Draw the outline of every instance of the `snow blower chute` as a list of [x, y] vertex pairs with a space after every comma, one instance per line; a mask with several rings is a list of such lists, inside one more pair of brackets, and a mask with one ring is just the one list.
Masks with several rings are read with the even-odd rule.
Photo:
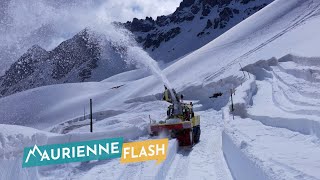
[[177, 101], [173, 101], [173, 103], [167, 107], [167, 117], [165, 121], [161, 121], [157, 124], [155, 121], [150, 123], [149, 131], [151, 136], [156, 136], [163, 132], [169, 134], [173, 138], [177, 138], [180, 146], [191, 146], [199, 142], [201, 130], [200, 129], [200, 116], [194, 114], [193, 107], [192, 103], [188, 104], [189, 103], [182, 103], [177, 97]]

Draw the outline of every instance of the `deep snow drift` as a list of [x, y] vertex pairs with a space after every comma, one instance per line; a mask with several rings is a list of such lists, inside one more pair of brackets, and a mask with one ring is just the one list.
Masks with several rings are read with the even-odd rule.
[[[160, 179], [195, 178], [212, 179], [320, 179], [319, 168], [319, 107], [319, 62], [320, 52], [317, 48], [320, 40], [320, 36], [316, 35], [320, 26], [320, 2], [309, 0], [278, 0], [276, 1], [205, 46], [174, 63], [162, 71], [177, 91], [183, 93], [187, 99], [194, 101], [196, 112], [203, 116], [201, 126], [203, 133], [198, 144], [189, 151], [176, 148], [174, 140], [170, 141], [170, 147], [167, 161], [161, 166], [156, 166], [152, 162], [123, 165], [117, 160], [110, 160], [82, 163], [76, 163], [30, 169], [29, 179], [77, 179], [81, 178], [103, 179], [107, 177], [111, 179], [142, 178]], [[152, 119], [162, 120], [166, 115], [165, 109], [168, 104], [160, 101], [163, 84], [157, 77], [151, 76], [140, 79], [131, 77], [140, 74], [136, 72], [130, 72], [96, 83], [83, 83], [48, 86], [30, 90], [0, 99], [0, 123], [17, 124], [39, 129], [32, 132], [40, 131], [51, 143], [101, 137], [127, 136], [126, 141], [149, 139], [146, 129], [150, 114]], [[82, 119], [85, 108], [88, 112], [89, 97], [94, 100], [95, 124], [96, 132], [89, 135], [86, 118]], [[13, 151], [22, 151], [22, 146], [15, 142], [17, 132], [12, 132], [2, 136], [1, 147], [11, 146]], [[234, 120], [229, 111], [230, 104], [229, 93], [232, 88], [236, 89], [234, 100], [235, 105]], [[2, 160], [1, 167], [8, 162], [15, 163], [20, 158], [6, 152], [7, 156], [0, 156]], [[27, 130], [19, 130], [18, 137], [28, 137], [29, 128], [18, 126]], [[213, 100], [208, 97], [217, 92], [223, 92], [222, 96]], [[8, 177], [7, 171], [2, 169], [0, 179]], [[241, 72], [239, 63], [248, 72]], [[21, 169], [12, 173], [23, 174]], [[30, 141], [18, 140], [24, 142]]]

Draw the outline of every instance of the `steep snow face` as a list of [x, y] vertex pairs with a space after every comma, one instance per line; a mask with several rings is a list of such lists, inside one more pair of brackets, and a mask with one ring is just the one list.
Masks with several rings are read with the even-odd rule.
[[273, 1], [274, 0], [238, 0], [216, 1], [194, 0], [183, 0], [174, 13], [166, 16], [160, 16], [154, 21], [150, 16], [143, 20], [134, 18], [134, 19], [123, 24], [128, 29], [135, 34], [137, 40], [148, 52], [153, 58], [159, 61], [169, 62], [181, 57], [201, 47], [227, 31], [235, 25], [261, 9]]
[[[197, 85], [205, 84], [213, 80], [227, 77], [232, 75], [241, 68], [239, 62], [243, 66], [250, 64], [262, 59], [268, 59], [272, 57], [280, 58], [288, 54], [294, 54], [302, 56], [320, 56], [319, 52], [314, 48], [318, 43], [318, 36], [314, 36], [319, 28], [319, 6], [318, 2], [312, 1], [301, 1], [298, 0], [289, 2], [277, 1], [258, 12], [230, 30], [209, 43], [205, 46], [173, 64], [164, 70], [168, 75], [174, 77], [173, 79], [178, 81], [172, 83], [178, 86], [184, 86], [189, 83]], [[176, 74], [184, 78], [175, 77]], [[201, 63], [196, 62], [201, 60]], [[274, 13], [267, 13], [271, 11]]]
[[126, 63], [122, 54], [124, 54], [123, 49], [111, 43], [100, 43], [98, 38], [96, 38], [95, 34], [89, 30], [85, 29], [70, 39], [62, 43], [56, 48], [49, 52], [36, 45], [31, 48], [16, 62], [6, 72], [4, 76], [0, 77], [0, 97], [9, 95], [18, 92], [37, 87], [54, 84], [79, 82], [90, 81], [100, 81], [106, 78], [124, 71], [130, 70], [134, 68], [133, 65], [127, 64]]

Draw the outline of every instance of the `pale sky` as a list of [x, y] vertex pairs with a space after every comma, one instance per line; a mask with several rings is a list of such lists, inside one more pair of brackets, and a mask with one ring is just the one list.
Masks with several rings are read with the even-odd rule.
[[154, 18], [161, 15], [167, 15], [173, 13], [175, 10], [179, 5], [179, 3], [183, 0], [107, 0], [109, 1], [104, 1], [105, 3], [103, 6], [109, 13], [114, 18], [112, 19], [117, 19], [120, 21], [126, 21], [131, 19], [134, 17], [141, 18], [145, 18], [146, 16], [150, 16]]

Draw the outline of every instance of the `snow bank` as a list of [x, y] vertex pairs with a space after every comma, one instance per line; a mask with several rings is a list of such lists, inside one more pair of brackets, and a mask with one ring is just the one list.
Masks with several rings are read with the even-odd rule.
[[133, 140], [147, 133], [146, 129], [141, 129], [137, 127], [133, 126], [129, 127], [120, 127], [116, 129], [112, 130], [109, 130], [105, 132], [101, 132], [89, 133], [91, 132], [85, 133], [69, 133], [64, 135], [58, 136], [53, 137], [48, 140], [48, 144], [67, 143], [69, 142], [84, 141], [94, 140], [108, 138], [123, 137], [125, 142], [126, 141]]
[[19, 157], [21, 156], [23, 152], [23, 148], [26, 147], [31, 146], [36, 143], [40, 145], [47, 143], [48, 136], [52, 135], [51, 134], [43, 131], [41, 131], [31, 128], [21, 126], [11, 125], [6, 125], [0, 124], [0, 130], [1, 128], [0, 137], [0, 158], [3, 159], [7, 159]]
[[[90, 124], [90, 114], [86, 113], [85, 115], [75, 118], [66, 121], [52, 127], [47, 128], [48, 131], [56, 133], [60, 133], [64, 134], [69, 132], [75, 129], [77, 129], [81, 127], [86, 126]], [[116, 116], [125, 112], [126, 111], [118, 110], [107, 110], [103, 111], [94, 112], [92, 115], [92, 116], [94, 123], [104, 120], [111, 117]]]
[[0, 124], [0, 130], [1, 128], [0, 137], [0, 179], [12, 179], [31, 180], [38, 179], [38, 172], [36, 167], [30, 168], [22, 168], [23, 149], [26, 147], [33, 146], [34, 144], [43, 145], [47, 143], [48, 136], [51, 136], [51, 134], [46, 132], [41, 131], [31, 128], [13, 125], [6, 125]]
[[[213, 109], [218, 110], [227, 105], [229, 101], [230, 97], [230, 90], [235, 88], [239, 86], [245, 81], [245, 76], [244, 78], [242, 72], [235, 72], [233, 76], [231, 76], [215, 81], [206, 82], [201, 85], [195, 86], [189, 86], [185, 88], [180, 92], [179, 93], [184, 95], [186, 101], [187, 100], [195, 100], [199, 101], [195, 104], [199, 104], [202, 106], [194, 109], [197, 111], [201, 110], [202, 111], [213, 108]], [[210, 98], [216, 93], [222, 93], [222, 95], [216, 98]]]
[[230, 168], [236, 179], [305, 179], [312, 180], [319, 179], [320, 175], [319, 168], [320, 157], [318, 155], [320, 151], [319, 141], [314, 136], [300, 134], [286, 129], [265, 126], [260, 122], [248, 118], [244, 119], [237, 117], [234, 120], [230, 121], [224, 130], [223, 139], [223, 149]]
[[[232, 175], [234, 179], [244, 180], [249, 179], [253, 179], [266, 180], [270, 179], [267, 173], [263, 171], [261, 167], [254, 158], [249, 156], [245, 151], [247, 144], [246, 142], [237, 142], [237, 140], [232, 138], [228, 133], [232, 134], [234, 132], [228, 132], [228, 128], [230, 121], [235, 121], [229, 116], [230, 110], [229, 108], [224, 108], [222, 117], [224, 122], [224, 129], [222, 132], [222, 149], [224, 156]], [[238, 90], [237, 95], [239, 98], [236, 99], [237, 102], [235, 108], [236, 111], [234, 113], [241, 116], [246, 116], [246, 109], [245, 111], [246, 106], [249, 102], [247, 98], [246, 93], [242, 91], [242, 92]], [[243, 85], [243, 87], [248, 87], [250, 90], [251, 85], [253, 81], [246, 81]]]
[[162, 164], [156, 165], [154, 161], [150, 162], [146, 162], [142, 171], [142, 179], [159, 180], [161, 180], [165, 179], [166, 176], [168, 171], [169, 170], [171, 165], [178, 150], [178, 144], [177, 140], [174, 139], [169, 141], [169, 146], [168, 148], [166, 160], [161, 163]]
[[27, 168], [22, 168], [22, 158], [23, 157], [9, 160], [4, 159], [0, 159], [0, 179], [5, 180], [10, 180], [8, 179], [17, 180], [35, 180], [39, 179], [37, 167]]
[[1, 130], [0, 135], [0, 179], [21, 179], [32, 180], [37, 179], [42, 177], [38, 175], [38, 167], [26, 168], [22, 168], [22, 164], [23, 150], [26, 147], [30, 147], [35, 144], [39, 145], [54, 144], [58, 144], [71, 142], [78, 141], [84, 141], [108, 138], [119, 137], [123, 137], [125, 142], [134, 140], [142, 136], [147, 134], [146, 127], [136, 126], [129, 124], [126, 125], [120, 124], [117, 128], [101, 131], [101, 127], [97, 128], [97, 132], [91, 133], [89, 132], [85, 133], [75, 132], [71, 132], [67, 134], [59, 135], [46, 132], [26, 127], [14, 125], [0, 125]]
[[240, 144], [236, 144], [231, 138], [226, 131], [223, 131], [222, 136], [223, 141], [222, 142], [222, 149], [224, 153], [224, 156], [234, 179], [245, 180], [253, 179], [260, 180], [266, 180], [271, 179], [266, 172], [264, 172], [260, 166], [256, 163], [256, 161], [250, 159], [247, 154], [242, 151], [244, 151], [243, 147], [247, 145], [246, 144], [245, 142], [241, 142]]
[[[257, 90], [257, 88], [255, 82], [256, 78], [252, 75], [251, 74], [251, 78], [245, 81], [242, 85], [237, 87], [235, 90], [236, 90], [233, 96], [234, 111], [231, 113], [234, 115], [242, 117], [247, 117], [247, 106], [252, 105], [252, 98], [255, 94]], [[231, 111], [231, 104], [229, 104], [229, 108]]]

